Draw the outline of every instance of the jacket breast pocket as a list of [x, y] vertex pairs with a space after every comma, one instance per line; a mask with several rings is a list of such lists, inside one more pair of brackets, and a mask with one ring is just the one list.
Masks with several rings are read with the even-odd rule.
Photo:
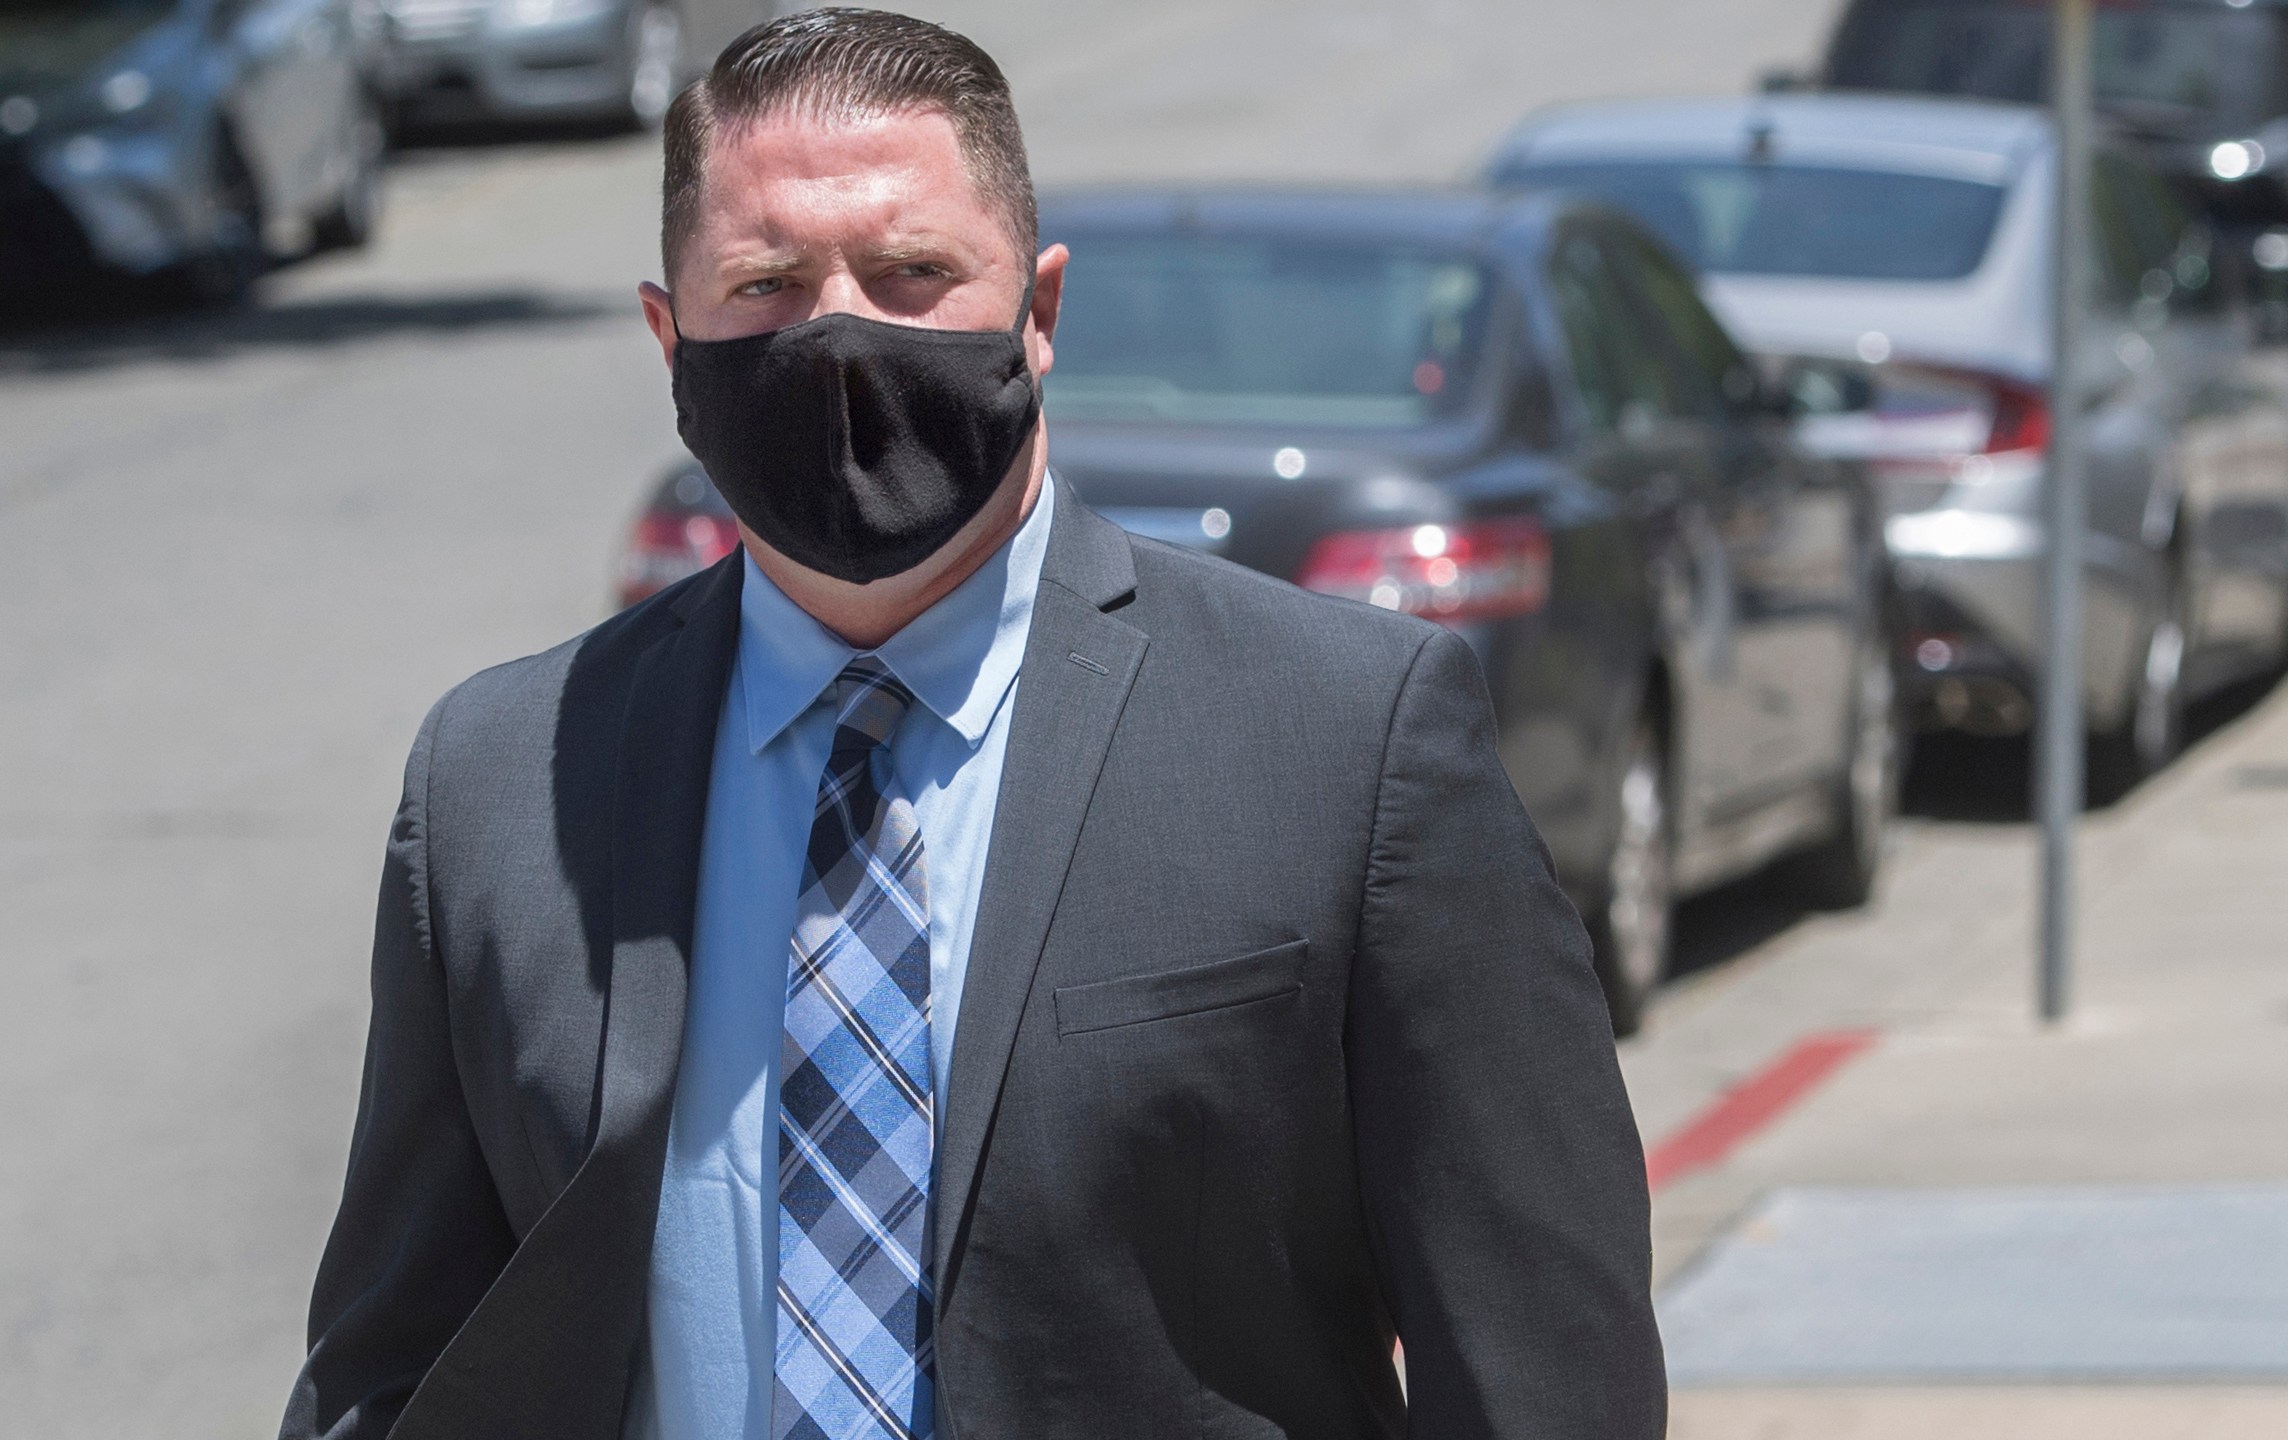
[[1267, 950], [1206, 965], [1057, 989], [1053, 994], [1059, 1038], [1224, 1010], [1297, 993], [1302, 989], [1307, 942], [1298, 940]]

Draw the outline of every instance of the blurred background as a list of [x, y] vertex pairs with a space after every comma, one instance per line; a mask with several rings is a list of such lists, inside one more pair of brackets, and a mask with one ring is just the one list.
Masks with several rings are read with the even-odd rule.
[[[1458, 628], [1484, 660], [1508, 761], [1593, 932], [1649, 1159], [1678, 1437], [2288, 1435], [2288, 903], [2277, 880], [2288, 837], [2288, 471], [2288, 6], [2264, 0], [2120, 0], [2100, 7], [2095, 60], [2102, 116], [2077, 388], [2092, 459], [2085, 696], [2091, 731], [2077, 994], [2063, 1025], [2031, 1019], [2035, 847], [2026, 819], [2043, 461], [2060, 405], [2050, 352], [2054, 140], [2043, 109], [2049, 9], [2005, 0], [1416, 0], [971, 1], [910, 7], [978, 39], [1011, 76], [1043, 195], [1044, 237], [1076, 252], [1050, 405], [1053, 465], [1131, 529]], [[244, 1436], [274, 1431], [345, 1157], [363, 1041], [372, 886], [407, 744], [431, 700], [470, 671], [552, 644], [728, 550], [723, 506], [685, 457], [633, 286], [657, 275], [658, 118], [679, 86], [768, 6], [740, 0], [23, 0], [0, 18], [0, 1108], [0, 1436]]]

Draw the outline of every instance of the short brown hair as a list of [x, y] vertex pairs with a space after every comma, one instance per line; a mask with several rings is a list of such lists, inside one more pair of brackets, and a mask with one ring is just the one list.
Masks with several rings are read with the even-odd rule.
[[1021, 264], [1029, 266], [1037, 247], [1037, 210], [1027, 156], [1007, 81], [991, 57], [971, 40], [930, 22], [886, 11], [833, 7], [790, 14], [749, 30], [725, 47], [707, 76], [678, 95], [665, 118], [661, 240], [665, 282], [673, 289], [680, 253], [697, 225], [708, 151], [719, 131], [797, 106], [822, 118], [871, 116], [912, 108], [941, 110], [951, 119], [967, 168], [983, 199], [1003, 210]]

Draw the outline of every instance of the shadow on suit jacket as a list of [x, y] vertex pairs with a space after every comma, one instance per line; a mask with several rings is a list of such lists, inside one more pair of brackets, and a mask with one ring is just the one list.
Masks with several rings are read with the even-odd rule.
[[[1314, 596], [1206, 557], [1130, 537], [1061, 492], [1022, 672], [950, 1077], [933, 1217], [940, 1440], [1399, 1436], [1658, 1440], [1666, 1392], [1650, 1305], [1645, 1171], [1582, 930], [1496, 757], [1484, 684], [1465, 644], [1425, 623]], [[712, 737], [734, 653], [742, 572], [736, 556], [562, 647], [473, 677], [441, 700], [421, 727], [387, 852], [375, 942], [372, 1028], [344, 1198], [314, 1289], [309, 1356], [288, 1404], [285, 1437], [617, 1440], [636, 1353], [681, 1034]], [[1407, 1350], [1406, 1396], [1389, 1360], [1396, 1336]]]

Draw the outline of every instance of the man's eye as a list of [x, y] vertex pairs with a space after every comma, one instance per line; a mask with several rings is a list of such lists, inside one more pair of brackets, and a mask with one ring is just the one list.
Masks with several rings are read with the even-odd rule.
[[739, 287], [735, 293], [742, 295], [763, 296], [777, 293], [785, 287], [784, 278], [771, 277], [751, 281]]
[[944, 277], [947, 273], [943, 266], [928, 262], [916, 262], [899, 267], [896, 273], [902, 278], [919, 278], [932, 279]]

